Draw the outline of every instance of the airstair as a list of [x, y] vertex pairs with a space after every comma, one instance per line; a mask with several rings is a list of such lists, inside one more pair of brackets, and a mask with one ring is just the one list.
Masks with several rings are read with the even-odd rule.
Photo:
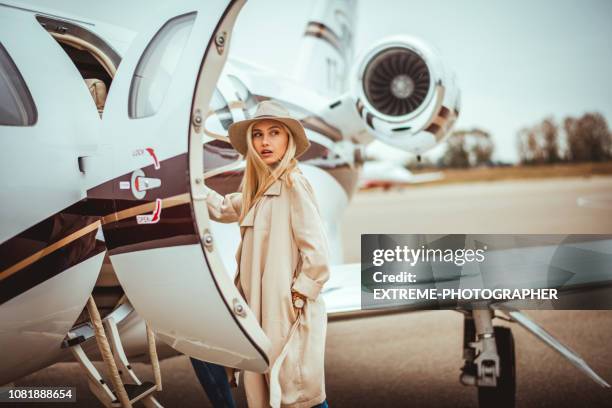
[[[146, 329], [150, 360], [152, 365], [155, 383], [139, 381], [128, 360], [121, 342], [117, 324], [127, 317], [134, 310], [129, 302], [123, 303], [102, 320], [93, 297], [90, 296], [87, 305], [90, 320], [73, 328], [67, 335], [62, 345], [63, 348], [69, 348], [76, 359], [87, 374], [89, 387], [94, 394], [105, 407], [131, 407], [135, 402], [140, 401], [147, 407], [163, 407], [154, 397], [154, 392], [162, 390], [161, 373], [156, 348], [154, 335], [148, 324]], [[94, 336], [110, 379], [110, 383], [105, 380], [84, 351], [82, 344]]]

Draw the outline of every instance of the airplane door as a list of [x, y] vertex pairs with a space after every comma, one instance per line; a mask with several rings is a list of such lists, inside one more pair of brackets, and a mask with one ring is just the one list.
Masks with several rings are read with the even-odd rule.
[[100, 118], [86, 85], [76, 67], [61, 47], [39, 23], [33, 14], [0, 5], [0, 285], [0, 385], [43, 367], [60, 354], [62, 340], [81, 312], [92, 290], [101, 267], [105, 249], [95, 238], [100, 222], [97, 217], [64, 210], [83, 199], [86, 194], [86, 178], [79, 165], [80, 158], [94, 151]]
[[149, 24], [150, 30], [141, 34], [123, 57], [107, 99], [103, 122], [103, 135], [110, 139], [113, 151], [113, 178], [90, 191], [90, 198], [113, 196], [115, 212], [104, 218], [104, 235], [113, 267], [122, 286], [136, 310], [152, 327], [159, 338], [182, 353], [210, 362], [261, 372], [268, 368], [270, 343], [215, 253], [210, 251], [210, 237], [205, 229], [197, 225], [194, 215], [198, 197], [194, 187], [203, 174], [201, 134], [190, 138], [190, 130], [201, 122], [201, 109], [207, 109], [216, 83], [227, 56], [230, 33], [243, 1], [214, 0], [172, 3]]

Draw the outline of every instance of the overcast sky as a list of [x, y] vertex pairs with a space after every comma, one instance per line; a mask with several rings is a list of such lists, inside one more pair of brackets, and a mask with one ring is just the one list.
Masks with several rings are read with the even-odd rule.
[[[355, 32], [356, 54], [388, 35], [401, 34], [415, 35], [435, 45], [441, 52], [448, 66], [456, 72], [462, 93], [462, 111], [456, 128], [479, 127], [490, 132], [496, 145], [495, 159], [517, 160], [516, 133], [521, 127], [534, 124], [550, 114], [559, 122], [566, 115], [580, 115], [588, 111], [600, 111], [612, 126], [612, 0], [547, 0], [527, 1], [475, 0], [467, 1], [433, 0], [425, 2], [381, 0], [361, 0], [358, 7], [358, 22]], [[231, 48], [231, 54], [282, 71], [291, 72], [301, 36], [314, 2], [289, 0], [249, 0], [239, 16]]]

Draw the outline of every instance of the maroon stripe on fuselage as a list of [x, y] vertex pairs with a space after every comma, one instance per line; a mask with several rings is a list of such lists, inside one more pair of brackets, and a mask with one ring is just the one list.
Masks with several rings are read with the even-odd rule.
[[[106, 242], [95, 241], [95, 231], [67, 244], [0, 281], [0, 303], [15, 297], [34, 286], [107, 249], [113, 254], [156, 248], [199, 243], [199, 236], [194, 226], [191, 203], [186, 203], [162, 209], [160, 222], [153, 224], [138, 224], [135, 215], [110, 222], [108, 216], [143, 204], [152, 203], [158, 198], [164, 199], [186, 193], [188, 189], [188, 158], [186, 153], [162, 161], [158, 171], [152, 165], [141, 169], [146, 177], [162, 179], [160, 188], [148, 190], [143, 200], [136, 199], [130, 190], [120, 189], [120, 181], [130, 182], [132, 173], [117, 177], [89, 190], [87, 197], [49, 217], [0, 245], [0, 271], [5, 270], [76, 231], [100, 220], [107, 220], [102, 226]], [[355, 190], [358, 173], [346, 163], [335, 160], [330, 150], [314, 141], [311, 146], [299, 159], [300, 163], [310, 164], [324, 170], [340, 184], [350, 198]], [[227, 142], [215, 141], [204, 145], [204, 169], [209, 171], [236, 161], [239, 156]], [[206, 184], [221, 194], [237, 192], [244, 173], [240, 170], [226, 172], [207, 179]]]
[[[96, 231], [95, 230], [79, 238], [70, 242], [58, 250], [52, 252], [30, 264], [17, 272], [0, 281], [0, 304], [12, 299], [43, 282], [56, 276], [74, 266], [100, 253], [105, 251], [106, 247], [101, 241], [96, 240]], [[6, 250], [12, 248], [16, 248], [20, 246], [27, 246], [29, 251], [35, 243], [25, 241], [20, 238], [15, 238], [4, 244], [8, 244], [3, 249], [3, 255]], [[38, 241], [38, 245], [42, 244]]]

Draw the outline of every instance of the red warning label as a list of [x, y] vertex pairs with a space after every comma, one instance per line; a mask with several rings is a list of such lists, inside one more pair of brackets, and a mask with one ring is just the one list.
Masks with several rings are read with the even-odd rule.
[[136, 218], [138, 224], [153, 224], [159, 222], [161, 216], [162, 204], [162, 200], [158, 198], [155, 203], [155, 207], [152, 214], [141, 215], [137, 215]]
[[143, 155], [146, 151], [151, 158], [153, 162], [155, 170], [159, 170], [160, 168], [160, 163], [153, 148], [147, 147], [149, 148], [141, 149], [136, 149], [132, 154], [134, 157]]

